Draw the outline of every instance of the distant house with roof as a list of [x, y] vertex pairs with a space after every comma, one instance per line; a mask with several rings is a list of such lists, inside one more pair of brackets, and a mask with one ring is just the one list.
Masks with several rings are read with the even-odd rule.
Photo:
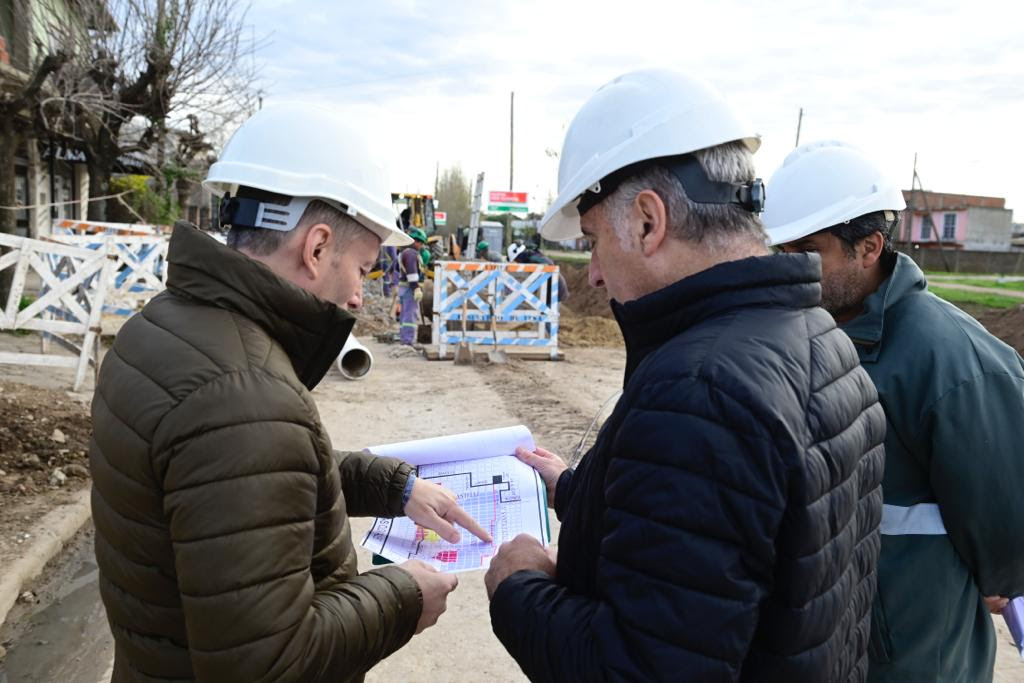
[[[1012, 210], [1005, 208], [1005, 198], [914, 190], [902, 190], [907, 206], [900, 227], [900, 241], [910, 243], [916, 248], [948, 248], [970, 250], [1003, 252], [1011, 250], [1013, 237]], [[925, 219], [931, 215], [931, 224]]]

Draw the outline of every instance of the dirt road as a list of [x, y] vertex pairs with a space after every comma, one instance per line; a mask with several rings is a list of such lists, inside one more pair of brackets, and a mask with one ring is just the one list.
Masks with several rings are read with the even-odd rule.
[[[620, 386], [624, 356], [622, 349], [572, 349], [563, 363], [523, 362], [502, 366], [457, 367], [445, 362], [430, 363], [404, 349], [368, 343], [377, 361], [366, 380], [348, 383], [333, 370], [313, 394], [337, 449], [357, 449], [369, 445], [424, 436], [522, 423], [531, 427], [538, 443], [564, 455], [571, 452], [596, 412]], [[11, 648], [0, 672], [0, 682], [53, 681], [88, 683], [109, 680], [113, 646], [98, 597], [90, 539], [86, 535], [55, 578], [54, 587], [41, 591], [54, 601], [24, 621], [27, 625]], [[413, 639], [410, 644], [368, 673], [369, 682], [490, 680], [496, 683], [525, 680], [515, 662], [503, 651], [490, 628], [482, 572], [460, 573], [460, 584], [439, 624]], [[1024, 667], [1010, 646], [1001, 618], [995, 621], [1000, 634], [996, 683], [1024, 680]], [[370, 520], [354, 520], [353, 533], [358, 542], [369, 527]], [[359, 550], [361, 569], [370, 568], [370, 554]], [[552, 531], [557, 542], [557, 524], [552, 515]]]
[[[570, 452], [599, 408], [619, 384], [625, 354], [620, 350], [574, 349], [563, 363], [525, 362], [502, 366], [457, 367], [445, 362], [429, 363], [406, 349], [368, 342], [376, 361], [372, 373], [362, 382], [347, 382], [334, 369], [313, 393], [336, 449], [358, 449], [374, 444], [439, 434], [524, 423], [531, 427], [538, 443], [558, 452]], [[109, 680], [112, 644], [98, 597], [90, 540], [86, 537], [60, 571], [53, 588], [39, 591], [56, 602], [26, 619], [27, 626], [10, 650], [0, 669], [0, 683], [56, 680], [79, 683]], [[449, 600], [449, 608], [437, 627], [428, 630], [369, 673], [368, 681], [465, 681], [485, 677], [496, 682], [525, 680], [514, 661], [507, 656], [491, 632], [482, 572], [460, 574], [460, 586]], [[369, 527], [370, 519], [353, 520], [353, 535], [358, 542]], [[370, 555], [359, 549], [361, 569], [370, 568]], [[472, 653], [472, 660], [458, 661], [450, 657], [453, 652]], [[552, 517], [552, 534], [557, 540], [557, 521]]]

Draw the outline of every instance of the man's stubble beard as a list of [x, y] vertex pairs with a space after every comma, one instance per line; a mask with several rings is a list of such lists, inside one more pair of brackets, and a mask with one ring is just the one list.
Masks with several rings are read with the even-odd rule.
[[860, 284], [858, 280], [855, 263], [853, 259], [845, 261], [842, 268], [837, 271], [823, 275], [821, 283], [822, 291], [821, 306], [835, 318], [846, 316], [859, 311], [862, 305], [862, 300]]

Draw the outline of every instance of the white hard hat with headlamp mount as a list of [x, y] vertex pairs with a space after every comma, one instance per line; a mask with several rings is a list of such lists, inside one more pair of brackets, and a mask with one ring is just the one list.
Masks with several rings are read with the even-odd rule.
[[237, 129], [225, 147], [218, 161], [211, 166], [203, 187], [224, 198], [221, 209], [222, 223], [286, 231], [293, 229], [310, 201], [321, 200], [349, 216], [380, 237], [384, 245], [409, 245], [412, 240], [397, 227], [387, 177], [383, 168], [372, 156], [362, 136], [357, 134], [331, 110], [316, 104], [290, 103], [269, 106], [253, 115]]

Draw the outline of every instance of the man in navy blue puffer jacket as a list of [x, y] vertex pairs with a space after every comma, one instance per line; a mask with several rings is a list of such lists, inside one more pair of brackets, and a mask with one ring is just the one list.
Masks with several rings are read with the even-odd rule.
[[562, 525], [557, 555], [524, 536], [502, 546], [486, 576], [494, 632], [532, 681], [862, 681], [866, 677], [870, 610], [875, 588], [885, 421], [876, 394], [849, 341], [819, 304], [820, 263], [814, 255], [769, 254], [758, 214], [763, 199], [750, 156], [758, 143], [710, 86], [666, 71], [642, 71], [625, 75], [598, 91], [578, 114], [567, 134], [559, 176], [560, 193], [541, 228], [548, 239], [566, 239], [581, 232], [592, 242], [591, 285], [607, 287], [628, 349], [623, 396], [579, 467], [573, 471], [546, 450], [519, 454], [544, 477]]

